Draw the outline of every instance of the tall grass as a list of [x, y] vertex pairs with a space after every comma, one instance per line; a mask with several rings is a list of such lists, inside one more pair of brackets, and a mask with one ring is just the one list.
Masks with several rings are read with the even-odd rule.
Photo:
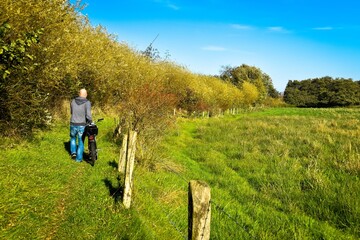
[[[180, 126], [187, 131], [174, 136], [168, 148], [176, 148], [198, 163], [203, 173], [196, 176], [208, 181], [212, 187], [215, 211], [212, 223], [212, 239], [356, 239], [360, 237], [360, 186], [358, 177], [360, 172], [360, 111], [356, 109], [299, 109], [283, 108], [243, 114], [229, 119], [210, 119], [206, 121], [186, 121]], [[191, 136], [186, 137], [190, 132]]]
[[360, 137], [360, 109], [303, 109], [283, 108], [253, 112], [219, 118], [199, 119], [179, 119], [177, 127], [168, 133], [157, 150], [157, 157], [150, 165], [137, 161], [134, 173], [133, 199], [130, 211], [121, 206], [122, 176], [118, 174], [116, 167], [120, 149], [111, 136], [116, 122], [109, 118], [99, 124], [99, 159], [94, 168], [84, 162], [77, 164], [70, 159], [67, 152], [68, 128], [67, 124], [57, 124], [52, 131], [38, 133], [33, 140], [12, 145], [1, 146], [0, 159], [0, 239], [187, 239], [187, 189], [189, 180], [196, 179], [204, 180], [211, 186], [212, 200], [211, 239], [358, 239], [360, 235], [360, 187], [359, 181]]

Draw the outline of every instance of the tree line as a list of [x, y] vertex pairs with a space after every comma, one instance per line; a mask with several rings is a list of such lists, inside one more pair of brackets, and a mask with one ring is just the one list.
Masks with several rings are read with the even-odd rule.
[[127, 125], [139, 130], [163, 128], [166, 124], [173, 109], [180, 109], [189, 114], [198, 111], [207, 111], [214, 112], [266, 103], [267, 100], [277, 96], [270, 77], [257, 68], [245, 65], [238, 67], [228, 67], [218, 76], [195, 74], [170, 60], [161, 58], [152, 45], [143, 52], [129, 47], [126, 43], [117, 41], [116, 36], [110, 34], [101, 26], [91, 26], [87, 17], [81, 14], [83, 7], [80, 0], [75, 4], [62, 0], [39, 1], [35, 0], [2, 0], [0, 5], [0, 130], [5, 135], [30, 134], [36, 129], [48, 127], [55, 117], [63, 114], [64, 107], [80, 88], [87, 88], [90, 99], [95, 107], [118, 113]]
[[360, 81], [353, 81], [352, 79], [338, 78], [334, 79], [330, 77], [326, 76], [327, 77], [309, 79], [301, 81], [295, 80], [289, 81], [284, 92], [284, 101], [289, 104], [300, 107], [336, 107], [353, 106], [360, 105]]

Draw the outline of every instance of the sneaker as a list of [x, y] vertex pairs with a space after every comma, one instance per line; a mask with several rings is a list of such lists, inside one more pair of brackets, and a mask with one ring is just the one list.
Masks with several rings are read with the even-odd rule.
[[74, 161], [76, 158], [76, 153], [72, 153], [71, 156], [71, 157]]

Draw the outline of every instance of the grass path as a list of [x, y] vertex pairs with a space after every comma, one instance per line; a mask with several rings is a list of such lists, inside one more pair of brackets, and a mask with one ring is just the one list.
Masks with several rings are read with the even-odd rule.
[[[13, 148], [0, 152], [0, 169], [2, 176], [0, 183], [0, 208], [1, 212], [0, 223], [1, 228], [0, 239], [63, 239], [62, 235], [72, 234], [80, 236], [78, 232], [73, 230], [73, 225], [67, 227], [70, 217], [76, 222], [80, 219], [73, 215], [79, 206], [84, 206], [88, 200], [88, 192], [97, 192], [102, 194], [101, 198], [111, 201], [108, 188], [104, 183], [105, 178], [112, 180], [116, 175], [109, 163], [115, 161], [116, 147], [112, 142], [105, 141], [101, 142], [107, 132], [112, 131], [112, 123], [110, 120], [99, 128], [102, 133], [99, 137], [99, 146], [109, 150], [100, 152], [100, 159], [94, 168], [85, 162], [77, 163], [70, 159], [66, 146], [69, 140], [68, 126], [60, 124], [51, 131], [39, 133], [31, 142], [24, 142]], [[84, 221], [94, 223], [93, 219], [89, 218]], [[83, 228], [78, 230], [83, 233]], [[94, 207], [100, 206], [94, 203]], [[100, 197], [91, 195], [96, 198]]]
[[134, 188], [132, 206], [128, 211], [121, 206], [119, 190], [121, 182], [116, 168], [119, 155], [119, 146], [111, 139], [114, 122], [111, 118], [99, 123], [99, 159], [93, 168], [85, 162], [78, 164], [71, 160], [66, 149], [66, 144], [69, 140], [67, 124], [58, 124], [50, 131], [38, 133], [32, 141], [21, 142], [11, 148], [0, 147], [0, 239], [12, 240], [25, 239], [104, 239], [179, 240], [187, 237], [187, 185], [189, 180], [200, 179], [210, 184], [212, 193], [212, 212], [211, 239], [358, 239], [360, 235], [360, 201], [359, 167], [360, 151], [360, 111], [356, 109], [272, 109], [259, 112], [244, 113], [234, 117], [179, 120], [177, 128], [169, 132], [155, 153], [156, 158], [148, 165], [137, 162], [134, 173]]
[[61, 224], [65, 221], [66, 217], [65, 216], [66, 208], [69, 202], [71, 193], [76, 192], [74, 188], [76, 187], [74, 184], [76, 178], [82, 177], [84, 170], [85, 165], [80, 165], [82, 166], [78, 166], [76, 171], [71, 175], [68, 182], [64, 187], [64, 191], [59, 197], [58, 202], [55, 207], [54, 211], [50, 214], [54, 216], [54, 217], [51, 222], [49, 222], [45, 228], [42, 231], [47, 240], [53, 239], [55, 235]]

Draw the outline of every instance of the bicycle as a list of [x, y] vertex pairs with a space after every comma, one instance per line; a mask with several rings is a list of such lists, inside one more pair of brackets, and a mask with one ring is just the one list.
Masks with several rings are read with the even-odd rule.
[[95, 162], [98, 158], [98, 152], [96, 140], [96, 136], [98, 135], [98, 128], [96, 124], [98, 122], [102, 121], [103, 119], [102, 117], [95, 122], [92, 122], [86, 125], [84, 133], [85, 134], [83, 135], [88, 137], [88, 142], [89, 160], [90, 164], [93, 166]]

